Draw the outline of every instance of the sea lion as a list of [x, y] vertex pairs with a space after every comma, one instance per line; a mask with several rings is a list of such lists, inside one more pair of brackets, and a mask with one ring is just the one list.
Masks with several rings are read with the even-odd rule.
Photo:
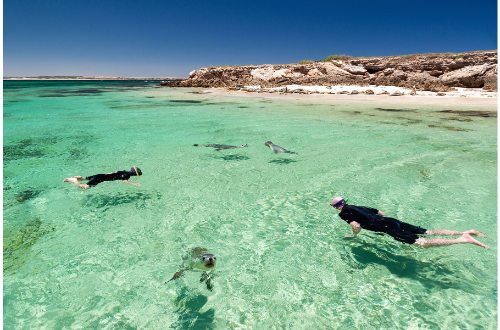
[[220, 144], [193, 144], [193, 146], [197, 146], [212, 147], [216, 149], [218, 151], [226, 149], [232, 149], [239, 148], [248, 147], [248, 144], [243, 144], [239, 146], [235, 146]]
[[268, 147], [275, 153], [283, 153], [296, 154], [298, 153], [294, 152], [287, 150], [280, 146], [275, 144], [274, 143], [270, 141], [266, 141], [265, 144]]
[[184, 275], [185, 271], [193, 270], [202, 271], [200, 282], [205, 282], [208, 290], [212, 291], [213, 287], [213, 283], [212, 280], [214, 276], [214, 271], [217, 259], [215, 255], [211, 253], [209, 253], [207, 249], [200, 247], [195, 247], [189, 251], [187, 255], [183, 257], [183, 265], [180, 270], [175, 273], [170, 280], [169, 279], [166, 283], [179, 278]]

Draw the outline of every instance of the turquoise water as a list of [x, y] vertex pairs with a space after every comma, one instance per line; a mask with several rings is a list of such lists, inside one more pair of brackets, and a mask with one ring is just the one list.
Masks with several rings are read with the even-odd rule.
[[[200, 94], [198, 89], [158, 88], [150, 83], [126, 82], [4, 82], [4, 298], [4, 325], [5, 329], [52, 328], [158, 329], [162, 328], [229, 329], [333, 329], [497, 329], [497, 170], [497, 117], [480, 117], [476, 111], [496, 111], [495, 108], [399, 106], [367, 103], [327, 103]], [[328, 204], [333, 195], [348, 196], [352, 204], [372, 206], [384, 210], [386, 214], [425, 227], [463, 230], [475, 228], [488, 234], [481, 240], [492, 247], [489, 251], [468, 244], [424, 250], [364, 231], [354, 240], [343, 239], [351, 230]], [[184, 255], [195, 246], [205, 247], [219, 257], [213, 292], [199, 282], [200, 273], [193, 271], [176, 281], [165, 284], [180, 267]], [[84, 191], [62, 181], [65, 177], [128, 170], [133, 164], [142, 168], [143, 176], [130, 180], [142, 184], [141, 188], [112, 181]], [[191, 145], [197, 143], [248, 144], [248, 148], [220, 151]], [[263, 145], [267, 139], [293, 151], [298, 155], [274, 155]], [[442, 110], [469, 110], [464, 115]]]

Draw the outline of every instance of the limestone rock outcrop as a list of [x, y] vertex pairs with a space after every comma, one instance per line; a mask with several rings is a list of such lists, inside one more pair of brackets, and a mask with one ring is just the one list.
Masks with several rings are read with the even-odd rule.
[[321, 86], [344, 85], [359, 85], [363, 86], [374, 85], [394, 86], [439, 92], [449, 91], [452, 87], [483, 88], [489, 90], [497, 90], [497, 51], [476, 51], [464, 53], [440, 53], [399, 56], [373, 57], [362, 58], [348, 57], [321, 62], [310, 62], [302, 64], [253, 65], [214, 67], [203, 68], [192, 71], [187, 79], [179, 81], [172, 81], [162, 84], [167, 86], [190, 87], [221, 87], [238, 88], [242, 86], [258, 85], [264, 87], [275, 87], [291, 85]]

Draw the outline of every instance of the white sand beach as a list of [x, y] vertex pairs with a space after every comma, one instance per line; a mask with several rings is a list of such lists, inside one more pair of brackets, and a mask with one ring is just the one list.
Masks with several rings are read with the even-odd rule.
[[453, 91], [447, 92], [415, 91], [405, 88], [393, 86], [315, 86], [288, 85], [279, 87], [269, 88], [263, 88], [259, 86], [245, 86], [238, 90], [222, 88], [207, 88], [203, 89], [203, 93], [210, 93], [218, 95], [229, 95], [245, 97], [259, 97], [334, 103], [363, 102], [373, 102], [387, 104], [396, 104], [403, 105], [407, 104], [430, 105], [473, 106], [493, 108], [497, 109], [497, 92], [487, 91], [480, 88], [457, 88]]

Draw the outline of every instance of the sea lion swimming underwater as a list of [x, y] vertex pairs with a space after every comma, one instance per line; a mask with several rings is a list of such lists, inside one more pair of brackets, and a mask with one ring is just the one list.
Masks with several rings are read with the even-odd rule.
[[239, 148], [248, 147], [248, 144], [243, 144], [239, 146], [226, 145], [222, 144], [193, 144], [193, 146], [197, 146], [212, 147], [216, 149], [218, 151], [226, 149], [232, 149]]
[[211, 253], [209, 253], [207, 249], [200, 247], [195, 247], [189, 251], [187, 255], [183, 257], [183, 265], [180, 270], [176, 272], [170, 280], [165, 283], [167, 283], [171, 281], [179, 278], [184, 275], [185, 271], [193, 270], [202, 271], [200, 282], [205, 282], [206, 286], [208, 290], [212, 291], [213, 287], [212, 279], [214, 278], [214, 271], [217, 259], [215, 255]]
[[268, 147], [275, 153], [283, 153], [296, 154], [298, 153], [294, 152], [287, 150], [284, 148], [278, 145], [277, 145], [270, 141], [266, 141], [264, 144]]

